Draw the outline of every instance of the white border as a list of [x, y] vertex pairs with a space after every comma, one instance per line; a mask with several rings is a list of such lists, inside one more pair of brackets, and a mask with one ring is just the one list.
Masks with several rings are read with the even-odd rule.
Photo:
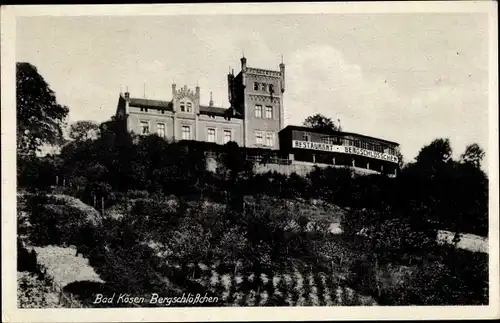
[[[98, 321], [233, 321], [256, 320], [312, 320], [393, 319], [458, 319], [499, 318], [499, 274], [498, 163], [498, 54], [497, 3], [492, 1], [449, 1], [445, 2], [395, 2], [315, 3], [219, 4], [149, 5], [23, 6], [1, 6], [1, 52], [2, 166], [2, 322], [39, 322], [70, 321], [75, 322]], [[54, 309], [20, 310], [16, 308], [16, 264], [15, 259], [16, 213], [15, 94], [15, 39], [16, 17], [25, 16], [85, 16], [192, 15], [212, 15], [235, 14], [256, 15], [283, 14], [370, 13], [459, 13], [482, 12], [489, 14], [490, 30], [490, 120], [490, 134], [488, 152], [489, 159], [490, 201], [489, 211], [490, 217], [489, 250], [490, 306], [378, 307], [237, 308], [221, 308], [211, 309], [197, 308], [185, 309], [175, 308], [153, 309], [88, 309], [84, 310]]]

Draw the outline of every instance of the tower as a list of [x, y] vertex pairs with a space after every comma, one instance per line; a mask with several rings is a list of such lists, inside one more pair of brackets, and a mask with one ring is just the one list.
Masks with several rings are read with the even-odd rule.
[[279, 149], [278, 137], [278, 133], [283, 127], [284, 116], [283, 101], [283, 95], [285, 91], [285, 66], [283, 60], [279, 66], [280, 71], [249, 67], [246, 58], [243, 56], [240, 60], [241, 64], [241, 72], [236, 76], [232, 73], [228, 74], [228, 95], [231, 106], [244, 117], [243, 122], [243, 144], [247, 147], [257, 147], [273, 149]]

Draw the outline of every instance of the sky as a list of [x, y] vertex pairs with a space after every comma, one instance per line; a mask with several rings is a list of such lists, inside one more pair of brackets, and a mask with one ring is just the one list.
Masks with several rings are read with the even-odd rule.
[[215, 105], [228, 107], [227, 74], [230, 68], [240, 72], [240, 58], [244, 52], [249, 67], [279, 70], [282, 54], [286, 69], [286, 89], [284, 95], [285, 121], [287, 125], [300, 125], [308, 115], [320, 113], [335, 120], [340, 119], [343, 130], [399, 142], [406, 161], [411, 161], [422, 147], [437, 138], [450, 138], [455, 157], [459, 156], [468, 144], [477, 143], [488, 152], [488, 68], [489, 56], [488, 15], [480, 13], [399, 13], [395, 14], [326, 14], [141, 16], [18, 17], [16, 29], [16, 60], [34, 64], [56, 95], [58, 102], [69, 107], [69, 124], [78, 120], [106, 121], [115, 113], [119, 92], [128, 89], [132, 97], [171, 100], [171, 83], [194, 88], [199, 83], [202, 104], [207, 104], [212, 91]]

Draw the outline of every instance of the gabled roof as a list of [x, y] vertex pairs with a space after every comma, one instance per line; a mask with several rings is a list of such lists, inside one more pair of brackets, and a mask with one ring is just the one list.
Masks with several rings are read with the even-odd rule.
[[173, 110], [172, 102], [170, 101], [155, 100], [139, 98], [130, 98], [129, 105], [133, 107], [141, 107], [150, 108], [161, 109], [170, 111], [174, 111]]
[[280, 133], [282, 132], [286, 132], [288, 130], [294, 130], [311, 132], [321, 134], [329, 135], [348, 136], [352, 136], [362, 138], [379, 141], [385, 143], [394, 145], [399, 146], [399, 144], [395, 142], [387, 140], [380, 138], [373, 137], [361, 134], [348, 132], [338, 131], [330, 130], [332, 131], [326, 131], [308, 127], [303, 126], [289, 125], [281, 130]]

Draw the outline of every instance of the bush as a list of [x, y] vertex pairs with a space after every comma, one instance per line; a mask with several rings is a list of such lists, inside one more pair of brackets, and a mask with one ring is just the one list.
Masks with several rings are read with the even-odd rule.
[[[32, 190], [46, 190], [56, 185], [56, 176], [59, 175], [59, 171], [61, 163], [61, 159], [50, 156], [43, 157], [29, 156], [24, 156], [18, 155], [17, 162], [17, 178], [19, 187], [28, 188]], [[62, 178], [60, 178], [61, 182]]]
[[128, 191], [127, 191], [125, 196], [128, 198], [133, 199], [144, 199], [149, 197], [149, 192], [145, 190], [130, 190]]
[[77, 199], [67, 196], [57, 196], [33, 195], [28, 197], [27, 204], [28, 208], [29, 220], [31, 227], [29, 231], [29, 240], [36, 245], [64, 245], [73, 244], [84, 231], [87, 236], [88, 233], [87, 228], [93, 230], [98, 228], [101, 222], [101, 217], [97, 211]]
[[37, 274], [41, 272], [40, 271], [38, 265], [36, 252], [33, 249], [30, 253], [23, 245], [22, 243], [18, 238], [17, 243], [17, 271], [24, 271]]
[[17, 272], [17, 304], [18, 308], [58, 308], [62, 307], [59, 303], [59, 297], [53, 290], [49, 283], [39, 277], [38, 275], [27, 272]]

